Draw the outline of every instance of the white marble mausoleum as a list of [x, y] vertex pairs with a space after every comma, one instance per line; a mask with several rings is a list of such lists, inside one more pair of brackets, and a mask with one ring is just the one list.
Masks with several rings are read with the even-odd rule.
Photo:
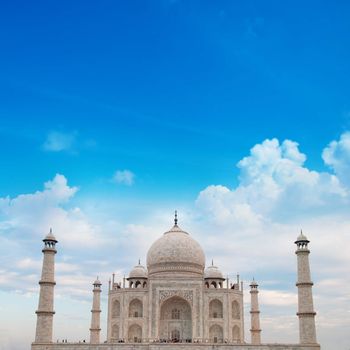
[[316, 340], [315, 313], [313, 309], [312, 288], [309, 264], [308, 239], [301, 233], [296, 242], [297, 247], [298, 277], [298, 310], [300, 339], [298, 344], [264, 344], [261, 340], [260, 315], [258, 297], [258, 284], [254, 281], [250, 284], [251, 306], [251, 328], [245, 332], [244, 325], [243, 298], [243, 285], [238, 276], [233, 283], [227, 280], [213, 262], [206, 267], [205, 254], [199, 243], [179, 227], [176, 213], [174, 226], [157, 239], [150, 247], [147, 254], [147, 266], [142, 266], [139, 262], [122, 281], [116, 282], [113, 274], [108, 287], [107, 339], [100, 339], [100, 305], [101, 283], [98, 279], [94, 282], [90, 334], [90, 343], [57, 343], [52, 340], [54, 309], [54, 278], [56, 246], [57, 241], [51, 232], [45, 237], [43, 250], [44, 255], [42, 274], [40, 282], [40, 292], [35, 340], [32, 344], [32, 350], [115, 350], [119, 349], [130, 350], [190, 349], [197, 350], [221, 349], [302, 350], [321, 349]]

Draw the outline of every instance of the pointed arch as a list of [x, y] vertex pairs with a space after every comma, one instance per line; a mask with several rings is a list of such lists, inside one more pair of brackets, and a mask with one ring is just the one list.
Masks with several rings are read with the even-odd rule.
[[236, 325], [235, 325], [232, 330], [232, 338], [234, 343], [239, 343], [241, 342], [240, 333], [240, 328]]
[[133, 299], [129, 304], [129, 317], [143, 317], [143, 306], [142, 302], [138, 299]]
[[217, 299], [213, 299], [215, 300], [211, 300], [209, 304], [209, 318], [223, 318], [223, 306], [221, 301]]
[[240, 319], [240, 308], [239, 304], [236, 300], [232, 302], [232, 318], [235, 319]]
[[116, 318], [120, 317], [120, 304], [119, 300], [114, 300], [112, 304], [112, 318]]
[[178, 296], [173, 296], [162, 303], [160, 311], [159, 336], [162, 339], [171, 339], [175, 341], [191, 341], [192, 337], [192, 311], [191, 306], [188, 301]]
[[119, 328], [118, 324], [113, 324], [111, 331], [111, 340], [113, 341], [117, 341], [119, 338]]
[[215, 343], [222, 343], [223, 341], [223, 329], [220, 325], [214, 324], [216, 325], [212, 325], [209, 330], [209, 334], [210, 342]]
[[141, 326], [137, 324], [134, 324], [130, 326], [128, 332], [128, 338], [129, 342], [131, 342], [140, 343], [142, 340], [142, 330]]

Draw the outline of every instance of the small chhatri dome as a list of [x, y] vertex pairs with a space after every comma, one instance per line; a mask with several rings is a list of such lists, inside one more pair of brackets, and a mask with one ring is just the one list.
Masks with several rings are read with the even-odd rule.
[[309, 243], [309, 241], [305, 235], [303, 233], [301, 229], [301, 232], [299, 236], [298, 235], [296, 242], [295, 240], [296, 245], [298, 242], [302, 242]]
[[212, 265], [206, 268], [204, 274], [204, 278], [207, 279], [219, 279], [224, 280], [223, 274], [222, 273], [216, 265], [215, 267], [212, 259]]
[[250, 285], [250, 287], [257, 287], [258, 285], [259, 284], [255, 281], [254, 277]]
[[94, 281], [93, 285], [97, 285], [101, 286], [102, 284], [99, 279], [97, 275], [97, 277], [95, 281]]
[[130, 271], [128, 279], [135, 278], [147, 278], [147, 271], [145, 267], [140, 264], [140, 259], [137, 265]]
[[57, 242], [57, 241], [54, 235], [53, 234], [52, 229], [51, 227], [49, 232], [43, 240], [44, 241], [53, 241]]
[[161, 237], [152, 244], [147, 254], [147, 268], [149, 274], [158, 273], [178, 273], [176, 274], [182, 273], [186, 274], [191, 273], [202, 275], [205, 267], [205, 255], [199, 243], [192, 238], [189, 234], [181, 229], [178, 225], [177, 212], [175, 212], [174, 226]]

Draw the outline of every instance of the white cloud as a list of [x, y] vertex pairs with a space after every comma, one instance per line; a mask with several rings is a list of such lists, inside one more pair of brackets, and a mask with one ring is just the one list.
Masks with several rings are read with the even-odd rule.
[[[202, 232], [203, 241], [208, 253], [215, 256], [219, 250], [221, 263], [229, 272], [232, 252], [240, 252], [235, 255], [235, 269], [245, 273], [256, 270], [259, 272], [276, 270], [275, 266], [294, 272], [294, 257], [285, 254], [292, 249], [292, 243], [301, 227], [314, 239], [313, 245], [317, 245], [319, 264], [325, 263], [319, 267], [325, 270], [330, 265], [334, 272], [336, 263], [340, 267], [350, 263], [348, 255], [343, 248], [344, 242], [350, 243], [347, 233], [350, 228], [350, 220], [348, 214], [350, 207], [349, 189], [333, 174], [311, 170], [304, 166], [306, 156], [298, 150], [298, 143], [288, 140], [281, 143], [276, 139], [266, 140], [252, 148], [249, 155], [238, 162], [240, 174], [238, 186], [232, 189], [222, 185], [210, 185], [198, 194], [195, 206], [203, 218], [196, 228]], [[329, 247], [329, 236], [334, 230], [338, 231], [332, 235], [332, 245], [337, 248], [337, 254], [333, 254]]]
[[276, 139], [263, 141], [252, 148], [249, 155], [237, 163], [240, 170], [240, 184], [232, 190], [222, 185], [209, 186], [200, 193], [197, 200], [198, 207], [214, 218], [217, 223], [223, 223], [229, 220], [237, 224], [241, 222], [245, 225], [256, 225], [260, 220], [272, 219], [276, 221], [283, 221], [291, 218], [295, 219], [295, 216], [309, 215], [309, 211], [320, 212], [338, 210], [339, 205], [349, 204], [349, 192], [342, 184], [336, 176], [329, 173], [310, 170], [303, 165], [307, 157], [299, 151], [297, 142], [286, 140], [281, 143]]
[[70, 133], [66, 133], [57, 131], [51, 131], [47, 136], [47, 137], [43, 145], [43, 149], [46, 151], [55, 152], [67, 151], [71, 151], [73, 148], [76, 141], [76, 136], [78, 135], [74, 132]]
[[328, 146], [323, 150], [322, 157], [326, 164], [330, 166], [334, 171], [335, 173], [343, 183], [350, 187], [350, 132], [344, 132], [340, 137], [339, 141], [334, 141], [330, 142]]
[[295, 306], [297, 303], [297, 297], [296, 293], [282, 291], [272, 290], [266, 290], [262, 289], [261, 291], [260, 289], [260, 303], [265, 305], [284, 306]]
[[92, 246], [103, 243], [99, 233], [99, 228], [90, 223], [88, 219], [80, 209], [75, 207], [66, 209], [64, 205], [73, 198], [79, 188], [69, 186], [65, 177], [58, 173], [52, 180], [45, 183], [43, 191], [39, 191], [29, 194], [22, 194], [12, 199], [8, 197], [0, 198], [0, 207], [1, 231], [12, 237], [19, 237], [26, 233], [27, 237], [42, 237], [52, 227], [59, 238], [60, 243], [64, 245], [78, 244], [77, 249], [86, 246]]
[[115, 183], [122, 184], [129, 186], [133, 185], [134, 184], [135, 174], [129, 170], [117, 170], [114, 175], [113, 178], [113, 180]]
[[[43, 266], [42, 265], [41, 261], [32, 259], [33, 258], [25, 258], [16, 262], [16, 266], [20, 269], [30, 269], [41, 270], [39, 269]], [[1, 270], [0, 272], [1, 274]]]

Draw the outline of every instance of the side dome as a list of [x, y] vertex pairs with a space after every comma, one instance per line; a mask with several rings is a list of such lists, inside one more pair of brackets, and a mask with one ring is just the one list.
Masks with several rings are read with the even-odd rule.
[[224, 280], [224, 278], [221, 271], [217, 268], [219, 267], [213, 265], [213, 262], [212, 265], [208, 267], [205, 269], [204, 278], [207, 279], [217, 279]]
[[141, 265], [139, 260], [139, 262], [138, 265], [134, 266], [134, 268], [130, 271], [129, 275], [128, 280], [130, 279], [137, 278], [147, 278], [147, 271], [144, 266]]
[[150, 248], [147, 254], [147, 267], [149, 275], [160, 274], [164, 274], [169, 275], [169, 273], [186, 274], [184, 275], [193, 274], [203, 276], [205, 264], [205, 256], [203, 250], [197, 241], [196, 241], [186, 232], [179, 227], [176, 221], [172, 229], [164, 233], [162, 237], [155, 241]]

